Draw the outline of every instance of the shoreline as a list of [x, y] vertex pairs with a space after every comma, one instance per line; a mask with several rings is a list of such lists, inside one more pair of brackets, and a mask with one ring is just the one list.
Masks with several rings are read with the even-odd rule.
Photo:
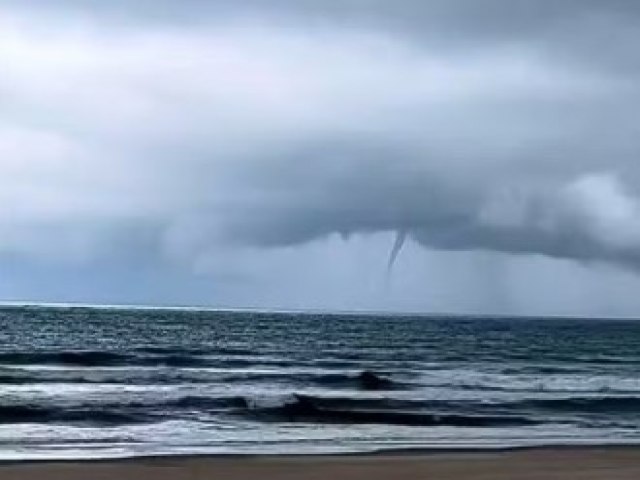
[[0, 463], [0, 480], [15, 480], [27, 478], [31, 480], [80, 480], [91, 478], [106, 480], [164, 480], [224, 478], [231, 480], [245, 480], [263, 478], [274, 480], [283, 479], [335, 480], [392, 478], [396, 479], [437, 478], [444, 480], [490, 479], [495, 480], [519, 479], [614, 480], [640, 479], [640, 445], [594, 446], [529, 447], [493, 450], [404, 451], [357, 454], [285, 455], [190, 455], [133, 457], [121, 459], [10, 461]]
[[262, 460], [295, 459], [351, 458], [406, 457], [430, 457], [443, 455], [450, 456], [505, 454], [513, 454], [531, 452], [598, 451], [617, 450], [637, 450], [640, 455], [640, 442], [636, 443], [617, 443], [555, 444], [485, 447], [402, 448], [392, 449], [380, 449], [368, 451], [357, 451], [313, 453], [194, 453], [138, 454], [116, 456], [98, 457], [19, 459], [0, 459], [0, 468], [7, 466], [30, 464], [76, 464], [129, 463], [163, 461], [174, 459], [178, 461], [223, 460]]

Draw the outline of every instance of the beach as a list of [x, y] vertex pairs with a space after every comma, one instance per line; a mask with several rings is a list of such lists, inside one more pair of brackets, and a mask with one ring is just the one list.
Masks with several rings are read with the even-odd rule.
[[607, 480], [628, 480], [640, 478], [640, 447], [591, 447], [587, 448], [547, 448], [488, 452], [406, 453], [366, 455], [318, 456], [242, 456], [160, 457], [119, 460], [89, 461], [74, 461], [8, 463], [0, 466], [0, 480], [146, 480], [202, 480], [216, 478], [231, 480], [254, 480], [258, 479], [279, 480], [365, 480], [387, 479], [402, 480], [428, 479], [453, 480], [514, 480], [518, 479]]

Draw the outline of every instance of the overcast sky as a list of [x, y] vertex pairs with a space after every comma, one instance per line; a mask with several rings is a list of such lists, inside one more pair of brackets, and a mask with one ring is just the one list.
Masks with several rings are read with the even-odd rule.
[[[621, 0], [247, 0], [111, 0], [0, 0], [0, 299], [57, 302], [180, 304], [238, 307], [346, 309], [573, 315], [640, 315], [640, 2]], [[386, 265], [397, 237], [404, 241], [390, 276]]]

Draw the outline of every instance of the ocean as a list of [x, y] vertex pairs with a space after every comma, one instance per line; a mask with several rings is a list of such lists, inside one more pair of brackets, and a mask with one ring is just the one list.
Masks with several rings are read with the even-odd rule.
[[183, 454], [338, 453], [406, 449], [494, 448], [541, 445], [640, 444], [640, 322], [617, 320], [511, 318], [212, 311], [193, 310], [15, 306], [0, 308], [0, 459], [40, 459], [97, 458]]

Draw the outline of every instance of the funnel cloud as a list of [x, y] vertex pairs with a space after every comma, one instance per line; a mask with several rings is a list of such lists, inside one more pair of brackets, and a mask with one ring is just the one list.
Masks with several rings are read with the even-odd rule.
[[390, 253], [387, 268], [387, 276], [390, 277], [392, 273], [393, 268], [398, 256], [401, 251], [403, 246], [406, 239], [407, 233], [405, 230], [399, 230], [396, 235], [392, 249]]

